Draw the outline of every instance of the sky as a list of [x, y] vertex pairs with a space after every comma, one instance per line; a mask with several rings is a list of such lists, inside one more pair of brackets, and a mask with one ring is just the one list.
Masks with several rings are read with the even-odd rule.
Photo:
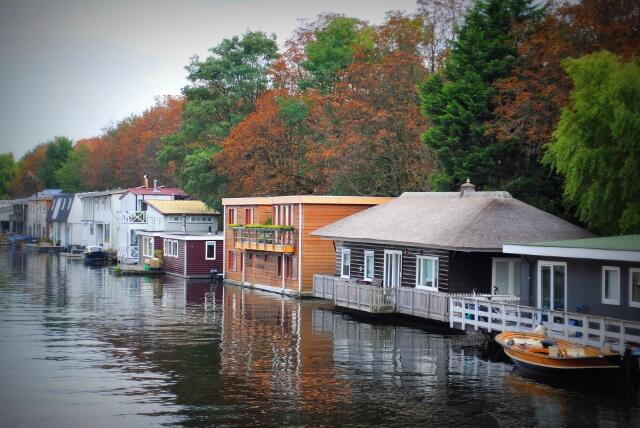
[[202, 56], [223, 39], [250, 30], [276, 34], [280, 46], [303, 21], [312, 21], [321, 13], [340, 13], [362, 19], [374, 24], [382, 22], [388, 10], [415, 11], [416, 0], [264, 0], [14, 0], [0, 0], [0, 152], [12, 152], [18, 158], [37, 145], [59, 135], [65, 135], [74, 140], [99, 135], [103, 128], [134, 113], [139, 113], [153, 105], [156, 96], [180, 93], [180, 89], [187, 84], [184, 67], [194, 54]]

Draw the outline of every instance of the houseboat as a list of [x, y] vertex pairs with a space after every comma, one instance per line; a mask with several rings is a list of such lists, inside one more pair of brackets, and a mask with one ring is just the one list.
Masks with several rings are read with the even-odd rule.
[[636, 322], [640, 321], [640, 235], [627, 235], [597, 238], [535, 242], [508, 243], [503, 246], [503, 252], [510, 257], [517, 257], [521, 266], [521, 304], [550, 311], [568, 311], [574, 313]]
[[[502, 247], [505, 242], [531, 242], [554, 239], [569, 239], [591, 237], [591, 233], [566, 221], [516, 199], [507, 192], [475, 191], [475, 186], [467, 181], [458, 192], [408, 192], [391, 201], [355, 214], [316, 230], [312, 235], [335, 242], [334, 271], [330, 283], [345, 284], [354, 290], [349, 291], [349, 307], [377, 311], [371, 304], [371, 287], [376, 285], [386, 290], [375, 293], [385, 312], [396, 312], [401, 304], [410, 314], [429, 317], [429, 295], [440, 296], [462, 293], [492, 295], [517, 299], [521, 296], [522, 265], [521, 258], [503, 254]], [[436, 319], [448, 322], [446, 300], [441, 301]], [[367, 306], [356, 300], [356, 295], [369, 300]]]
[[67, 247], [71, 246], [71, 233], [72, 235], [70, 224], [68, 221], [74, 199], [74, 195], [70, 194], [59, 194], [53, 196], [52, 204], [49, 210], [48, 209], [46, 220], [49, 225], [49, 237], [54, 244], [58, 246]]
[[138, 265], [154, 265], [161, 258], [161, 265], [165, 273], [186, 278], [216, 278], [222, 275], [224, 263], [224, 238], [223, 234], [209, 233], [138, 231], [139, 252]]
[[290, 196], [234, 198], [224, 198], [222, 202], [224, 209], [224, 230], [226, 250], [226, 259], [224, 275], [226, 282], [300, 297], [312, 294], [313, 273], [328, 273], [333, 271], [335, 254], [333, 244], [311, 234], [316, 229], [381, 203], [388, 202], [390, 198], [374, 197], [301, 195], [303, 196]]

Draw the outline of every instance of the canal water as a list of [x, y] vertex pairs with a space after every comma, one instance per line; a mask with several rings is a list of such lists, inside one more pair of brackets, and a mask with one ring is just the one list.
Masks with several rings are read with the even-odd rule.
[[376, 425], [403, 426], [640, 426], [640, 397], [637, 391], [615, 387], [584, 386], [580, 387], [553, 386], [519, 377], [510, 364], [487, 361], [479, 357], [478, 338], [448, 334], [443, 330], [377, 323], [335, 311], [324, 302], [292, 300], [273, 294], [174, 278], [113, 277], [106, 269], [84, 267], [81, 262], [52, 255], [25, 254], [0, 248], [0, 427], [126, 427], [167, 425], [190, 426], [365, 426]]

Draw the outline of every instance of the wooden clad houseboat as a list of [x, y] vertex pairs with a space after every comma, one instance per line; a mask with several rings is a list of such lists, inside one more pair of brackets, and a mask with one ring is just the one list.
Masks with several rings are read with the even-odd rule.
[[332, 196], [292, 196], [236, 198], [224, 198], [222, 202], [224, 207], [224, 230], [226, 250], [225, 280], [231, 283], [248, 286], [295, 296], [312, 295], [312, 278], [314, 273], [329, 273], [333, 271], [335, 254], [333, 244], [311, 234], [316, 229], [373, 206], [386, 202], [391, 199], [375, 197]]
[[[460, 192], [434, 192], [416, 193], [408, 192], [385, 204], [373, 207], [316, 230], [312, 235], [335, 242], [335, 263], [333, 283], [350, 288], [347, 307], [374, 312], [379, 311], [371, 305], [369, 287], [378, 285], [385, 289], [383, 303], [387, 312], [400, 312], [446, 321], [448, 306], [444, 300], [438, 304], [439, 310], [436, 317], [428, 315], [432, 312], [430, 298], [461, 293], [471, 293], [518, 299], [521, 295], [521, 258], [503, 255], [502, 244], [511, 241], [537, 241], [562, 238], [566, 239], [590, 237], [590, 233], [555, 216], [515, 199], [507, 192], [490, 192], [476, 191], [474, 186], [468, 182], [461, 186]], [[368, 302], [360, 302], [354, 300], [357, 295]], [[338, 304], [339, 296], [333, 296]]]
[[224, 238], [222, 234], [202, 233], [168, 232], [140, 231], [138, 240], [139, 244], [139, 265], [152, 264], [161, 258], [161, 265], [165, 273], [186, 278], [207, 278], [216, 276], [222, 273], [224, 262]]

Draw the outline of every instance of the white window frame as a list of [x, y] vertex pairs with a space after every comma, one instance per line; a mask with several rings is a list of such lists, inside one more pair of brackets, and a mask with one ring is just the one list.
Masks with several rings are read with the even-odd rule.
[[[164, 256], [170, 257], [177, 258], [179, 253], [178, 240], [166, 239], [166, 237], [163, 241], [163, 252]], [[175, 252], [174, 251], [174, 244], [176, 245]]]
[[[216, 257], [217, 245], [216, 241], [206, 241], [205, 244], [205, 259], [208, 260], [216, 260]], [[208, 257], [208, 249], [211, 244], [213, 244], [213, 248], [214, 248], [213, 252], [213, 256], [212, 258]]]
[[[612, 266], [602, 266], [601, 287], [601, 298], [603, 304], [614, 305], [620, 305], [621, 289], [621, 271], [620, 267]], [[609, 299], [605, 297], [605, 286], [606, 272], [608, 271], [614, 271], [618, 272], [618, 299]]]
[[[416, 257], [416, 280], [415, 284], [417, 289], [423, 289], [433, 291], [438, 291], [438, 285], [439, 263], [439, 258], [432, 256], [425, 256], [421, 255]], [[430, 260], [434, 262], [434, 268], [433, 272], [434, 276], [433, 281], [434, 286], [429, 286], [421, 285], [420, 281], [422, 274], [422, 262], [425, 260]]]
[[[496, 286], [496, 262], [505, 262], [509, 263], [508, 271], [508, 275], [509, 279], [508, 288], [507, 292], [511, 295], [518, 297], [521, 297], [515, 295], [515, 281], [522, 278], [516, 278], [515, 273], [515, 263], [520, 263], [520, 267], [522, 270], [522, 264], [520, 258], [515, 258], [493, 257], [492, 260], [492, 271], [491, 290], [491, 294], [494, 295], [494, 289]], [[520, 291], [522, 291], [522, 283], [520, 283]]]
[[[153, 237], [149, 236], [143, 236], [142, 243], [143, 248], [142, 249], [143, 257], [153, 257], [154, 249], [154, 241]], [[150, 252], [146, 251], [150, 248]]]
[[[403, 283], [403, 252], [399, 250], [384, 250], [383, 267], [383, 284], [384, 288], [398, 288], [402, 287]], [[392, 256], [399, 256], [399, 275], [400, 276], [396, 277], [394, 272], [389, 272], [391, 282], [387, 283], [387, 276], [388, 276], [386, 259], [387, 261], [387, 255]], [[397, 285], [390, 284], [395, 278]]]
[[565, 274], [564, 277], [564, 309], [557, 310], [553, 307], [554, 297], [554, 285], [551, 286], [550, 295], [550, 308], [543, 310], [556, 311], [566, 311], [567, 305], [567, 298], [568, 270], [566, 262], [553, 261], [545, 260], [539, 260], [537, 264], [537, 308], [542, 308], [542, 274], [541, 276], [543, 266], [550, 266], [553, 274], [553, 266], [563, 266]]
[[[340, 276], [342, 278], [348, 279], [350, 278], [351, 266], [351, 249], [346, 248], [342, 248], [341, 255]], [[344, 274], [344, 270], [345, 264], [344, 266], [345, 257], [348, 253], [349, 257], [349, 271], [347, 275]]]
[[[375, 274], [375, 252], [372, 250], [365, 250], [364, 252], [363, 267], [363, 280], [370, 281], [374, 280]], [[368, 267], [369, 263], [367, 261], [369, 256], [370, 257], [372, 258], [371, 266], [372, 270], [371, 269], [372, 273], [371, 278], [367, 276]]]
[[633, 301], [632, 298], [633, 298], [632, 291], [632, 284], [633, 274], [637, 272], [640, 276], [640, 268], [629, 268], [629, 278], [628, 285], [629, 291], [628, 296], [629, 306], [631, 307], [640, 308], [640, 301]]
[[[182, 219], [181, 216], [171, 215], [169, 216], [168, 217], [168, 222], [171, 223], [182, 223]], [[177, 221], [176, 219], [177, 217]]]

